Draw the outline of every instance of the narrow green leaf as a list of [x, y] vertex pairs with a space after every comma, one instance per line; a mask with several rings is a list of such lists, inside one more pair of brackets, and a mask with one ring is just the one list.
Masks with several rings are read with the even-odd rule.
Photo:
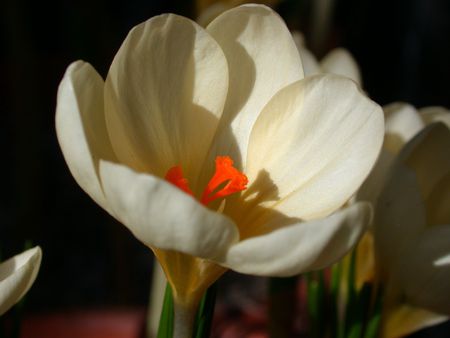
[[194, 338], [207, 338], [210, 336], [211, 326], [213, 318], [215, 306], [215, 302], [217, 293], [217, 286], [215, 282], [206, 292], [202, 299], [200, 303], [195, 322], [194, 327]]
[[343, 263], [339, 262], [332, 266], [331, 271], [330, 295], [329, 310], [329, 317], [330, 323], [329, 334], [330, 338], [336, 338], [343, 337], [339, 334], [343, 331], [343, 326], [340, 320], [339, 315], [339, 294], [341, 285], [342, 271], [342, 264]]
[[381, 319], [381, 313], [380, 313], [372, 316], [368, 322], [364, 336], [364, 338], [374, 338], [378, 337], [378, 335]]
[[352, 304], [349, 308], [347, 315], [349, 316], [348, 327], [348, 331], [347, 338], [357, 338], [362, 337], [365, 328], [365, 324], [368, 317], [369, 312], [371, 303], [371, 298], [373, 287], [371, 283], [365, 283], [359, 291], [354, 299]]
[[356, 265], [356, 252], [357, 251], [353, 250], [350, 257], [347, 274], [347, 301], [345, 311], [345, 320], [343, 334], [344, 337], [349, 337], [350, 334], [355, 334], [350, 332], [353, 325], [355, 325], [355, 320], [354, 315], [357, 310], [357, 299], [355, 282], [355, 278], [356, 272], [355, 273]]
[[375, 302], [372, 313], [371, 312], [367, 322], [367, 324], [364, 335], [364, 338], [374, 338], [378, 337], [380, 326], [382, 314], [383, 292], [383, 288], [378, 288], [375, 299]]
[[331, 278], [330, 291], [334, 298], [337, 298], [338, 296], [339, 291], [342, 272], [342, 266], [341, 262], [339, 262], [332, 266], [331, 271]]
[[310, 329], [310, 336], [314, 338], [319, 338], [323, 337], [326, 330], [325, 321], [325, 286], [324, 275], [323, 271], [318, 271], [316, 272], [312, 272], [307, 275], [307, 291], [308, 299], [307, 304], [309, 317]]
[[357, 294], [355, 282], [356, 274], [356, 250], [353, 250], [350, 257], [350, 261], [348, 271], [347, 280], [348, 290], [348, 294], [349, 300], [348, 298], [348, 303], [352, 303], [355, 301], [356, 295]]
[[173, 338], [173, 332], [174, 312], [172, 292], [171, 288], [169, 283], [167, 283], [165, 291], [164, 299], [163, 304], [158, 331], [157, 338]]

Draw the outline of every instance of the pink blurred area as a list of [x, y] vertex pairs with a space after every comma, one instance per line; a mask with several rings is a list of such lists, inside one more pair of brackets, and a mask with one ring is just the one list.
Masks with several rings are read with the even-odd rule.
[[245, 310], [241, 310], [230, 316], [226, 307], [222, 304], [218, 304], [216, 307], [211, 333], [211, 338], [237, 338], [241, 337], [252, 338], [268, 338], [268, 335], [266, 331], [267, 318], [266, 307], [265, 305], [257, 306], [247, 306]]
[[138, 338], [143, 337], [145, 326], [145, 309], [117, 309], [109, 310], [100, 310], [74, 311], [62, 313], [33, 315], [25, 318], [22, 324], [21, 338]]

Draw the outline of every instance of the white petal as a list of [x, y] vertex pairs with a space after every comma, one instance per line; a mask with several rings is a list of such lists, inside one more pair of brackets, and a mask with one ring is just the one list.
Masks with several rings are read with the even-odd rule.
[[[216, 147], [212, 154], [229, 155], [239, 164], [245, 161], [249, 135], [254, 122], [264, 106], [278, 90], [303, 77], [303, 70], [297, 49], [290, 33], [285, 24], [278, 14], [267, 7], [259, 5], [246, 5], [229, 10], [218, 17], [207, 27], [208, 32], [215, 38], [224, 51], [228, 62], [230, 74], [230, 83], [228, 96], [219, 134], [216, 141]], [[230, 143], [230, 131], [235, 136], [237, 144]]]
[[399, 264], [393, 272], [395, 278], [400, 280], [408, 303], [450, 316], [450, 291], [448, 286], [450, 279], [450, 224], [428, 228], [414, 241], [410, 243], [407, 250], [404, 251], [402, 257], [399, 261]]
[[305, 76], [309, 76], [321, 73], [321, 68], [317, 60], [311, 51], [306, 48], [302, 47], [304, 48], [299, 48], [299, 52], [301, 57], [303, 68]]
[[312, 52], [305, 46], [304, 37], [302, 33], [294, 30], [295, 31], [291, 31], [292, 37], [296, 45], [298, 50], [301, 57], [302, 64], [304, 73], [305, 76], [309, 76], [321, 73], [321, 68], [316, 58]]
[[443, 178], [436, 183], [433, 189], [425, 201], [426, 205], [427, 215], [427, 226], [439, 225], [444, 224], [450, 224], [450, 168], [446, 175], [442, 177]]
[[445, 315], [434, 313], [425, 309], [404, 304], [393, 309], [385, 313], [384, 320], [385, 318], [385, 323], [383, 324], [381, 338], [395, 338], [404, 337], [421, 329], [441, 323], [449, 319]]
[[396, 270], [392, 266], [396, 260], [401, 258], [410, 242], [421, 236], [422, 232], [436, 220], [445, 219], [448, 212], [442, 204], [427, 206], [426, 201], [431, 202], [438, 196], [448, 198], [448, 194], [439, 190], [449, 188], [448, 179], [450, 168], [450, 132], [443, 124], [433, 124], [424, 129], [403, 148], [392, 168], [392, 173], [379, 197], [375, 213], [374, 230], [377, 255], [384, 274], [392, 273]]
[[440, 181], [441, 182], [450, 171], [450, 130], [442, 123], [435, 123], [428, 126], [406, 145], [399, 155], [398, 160], [403, 163], [414, 171], [423, 198], [427, 199]]
[[77, 182], [90, 197], [105, 209], [109, 211], [98, 177], [98, 171], [99, 159], [113, 160], [114, 157], [107, 133], [105, 123], [103, 99], [104, 82], [95, 70], [87, 63], [78, 60], [69, 66], [60, 84], [58, 91], [56, 114], [56, 128], [58, 140], [65, 159], [73, 176]]
[[[350, 207], [337, 212], [327, 218], [306, 222], [301, 222], [284, 227], [264, 235], [249, 238], [238, 243], [230, 248], [220, 263], [236, 271], [249, 274], [275, 276], [288, 276], [326, 267], [339, 259], [355, 245], [371, 220], [372, 213], [369, 203], [358, 203]], [[270, 222], [275, 223], [279, 221], [276, 217]]]
[[214, 134], [224, 107], [228, 86], [228, 71], [226, 59], [220, 47], [204, 29], [194, 22], [186, 18], [171, 14], [154, 17], [132, 29], [115, 57], [106, 80], [105, 105], [108, 130], [115, 151], [121, 163], [140, 171], [148, 172], [163, 177], [168, 169], [175, 165], [181, 165], [186, 176], [193, 181], [197, 177]]
[[414, 107], [406, 103], [396, 102], [383, 107], [386, 115], [386, 131], [384, 147], [392, 153], [397, 154], [406, 143], [414, 136], [426, 126], [422, 118]]
[[0, 316], [19, 301], [29, 289], [33, 283], [39, 270], [42, 254], [40, 247], [34, 247], [1, 263], [0, 266]]
[[426, 224], [426, 213], [420, 191], [416, 181], [414, 172], [400, 164], [398, 164], [394, 167], [392, 175], [387, 181], [385, 186], [380, 195], [375, 209], [374, 230], [377, 259], [385, 279], [392, 269], [394, 262], [400, 255], [406, 244], [417, 236], [424, 228]]
[[395, 159], [395, 155], [388, 151], [383, 148], [380, 154], [375, 165], [366, 179], [362, 185], [358, 190], [357, 195], [357, 199], [363, 201], [370, 201], [375, 208], [376, 203], [381, 191], [384, 186], [386, 181], [389, 177], [390, 171], [393, 163]]
[[171, 184], [154, 176], [137, 173], [122, 165], [102, 161], [100, 165], [101, 179], [104, 186], [106, 197], [118, 219], [145, 245], [162, 249], [173, 250], [205, 258], [212, 258], [216, 255], [220, 255], [228, 246], [237, 241], [239, 236], [237, 228], [229, 218], [205, 208], [190, 196]]
[[428, 124], [435, 122], [441, 122], [445, 124], [446, 126], [450, 128], [450, 110], [447, 109], [443, 107], [437, 106], [430, 106], [432, 107], [427, 107], [419, 109], [419, 113], [427, 125]]
[[357, 83], [361, 85], [361, 76], [359, 68], [357, 63], [349, 51], [343, 48], [336, 48], [331, 51], [322, 59], [320, 63], [323, 73], [331, 73], [344, 76], [349, 78], [353, 80]]
[[[250, 182], [254, 182], [254, 186], [248, 189], [258, 191], [263, 206], [273, 207], [288, 216], [309, 219], [326, 216], [344, 204], [358, 188], [366, 177], [374, 164], [380, 150], [384, 134], [383, 115], [380, 107], [362, 94], [353, 81], [336, 75], [319, 75], [306, 78], [280, 91], [264, 109], [254, 126], [250, 140], [246, 172]], [[265, 182], [257, 178], [264, 174], [268, 176]]]

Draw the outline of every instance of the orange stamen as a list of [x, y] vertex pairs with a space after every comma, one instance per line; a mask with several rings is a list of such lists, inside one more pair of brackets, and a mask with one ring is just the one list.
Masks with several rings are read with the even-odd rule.
[[[233, 167], [233, 160], [227, 156], [218, 156], [215, 161], [216, 166], [214, 175], [208, 183], [202, 195], [201, 202], [202, 204], [206, 205], [215, 200], [243, 190], [247, 188], [248, 179], [245, 174], [241, 173], [237, 169]], [[174, 166], [168, 170], [165, 179], [173, 184], [188, 194], [193, 196], [193, 194], [189, 187], [188, 180], [184, 177], [180, 166]]]
[[178, 165], [173, 167], [168, 170], [166, 174], [165, 179], [185, 192], [188, 194], [193, 196], [193, 194], [189, 187], [187, 179], [183, 177], [182, 168]]
[[248, 179], [245, 175], [233, 167], [233, 160], [227, 156], [219, 156], [215, 159], [216, 167], [215, 173], [207, 185], [203, 193], [201, 201], [204, 205], [206, 205], [215, 200], [243, 190], [247, 188]]

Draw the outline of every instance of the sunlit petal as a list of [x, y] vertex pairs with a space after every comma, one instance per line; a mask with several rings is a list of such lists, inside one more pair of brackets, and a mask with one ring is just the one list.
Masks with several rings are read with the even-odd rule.
[[[230, 248], [223, 259], [222, 264], [239, 272], [258, 275], [281, 276], [289, 276], [312, 270], [323, 268], [338, 260], [355, 245], [369, 223], [372, 215], [370, 205], [366, 203], [357, 203], [350, 207], [337, 212], [327, 218], [306, 222], [302, 222], [290, 225], [260, 236], [255, 236], [237, 243]], [[270, 221], [276, 224], [279, 220], [276, 217]]]
[[103, 105], [103, 94], [104, 82], [98, 74], [88, 63], [77, 61], [69, 66], [59, 87], [56, 114], [56, 129], [59, 143], [70, 170], [76, 181], [90, 197], [106, 210], [111, 212], [106, 202], [98, 176], [99, 159], [113, 160], [114, 156], [106, 129]]
[[238, 240], [238, 232], [236, 226], [229, 218], [204, 207], [193, 198], [168, 182], [150, 175], [136, 173], [125, 166], [108, 162], [101, 162], [100, 167], [102, 181], [108, 202], [119, 220], [130, 229], [133, 234], [142, 242], [148, 246], [161, 249], [174, 250], [200, 257], [212, 258], [223, 253], [229, 246]]
[[155, 17], [135, 27], [128, 35], [113, 61], [106, 81], [105, 98], [105, 106], [108, 130], [114, 150], [121, 162], [136, 170], [149, 172], [162, 177], [170, 167], [181, 164], [187, 177], [195, 179], [202, 165], [222, 113], [228, 89], [228, 71], [227, 62], [221, 49], [214, 39], [196, 23], [186, 18], [170, 14]]
[[[228, 62], [230, 75], [230, 86], [224, 113], [220, 127], [220, 132], [217, 137], [214, 152], [218, 154], [228, 155], [234, 158], [238, 165], [245, 162], [248, 141], [252, 126], [264, 106], [281, 88], [302, 78], [303, 72], [299, 55], [290, 33], [282, 19], [275, 12], [264, 6], [246, 5], [229, 10], [218, 17], [207, 27], [208, 32], [215, 38], [224, 51]], [[230, 134], [235, 138], [236, 143], [230, 142]]]
[[392, 153], [397, 154], [404, 145], [416, 134], [426, 126], [423, 120], [415, 108], [407, 103], [398, 102], [382, 107], [386, 115], [386, 131], [384, 147]]
[[[261, 201], [267, 196], [272, 196], [268, 202], [262, 204], [267, 207], [272, 207], [288, 216], [304, 219], [310, 219], [327, 215], [343, 205], [358, 188], [370, 171], [380, 150], [383, 138], [383, 115], [379, 106], [360, 93], [354, 82], [345, 78], [333, 75], [317, 75], [295, 83], [280, 91], [263, 110], [252, 131], [246, 170], [250, 182], [255, 182]], [[270, 177], [264, 182], [259, 182], [257, 178], [262, 172], [268, 172]]]
[[344, 76], [349, 78], [353, 80], [357, 83], [361, 85], [361, 76], [359, 68], [357, 63], [353, 57], [346, 49], [342, 48], [336, 48], [330, 52], [321, 60], [320, 65], [323, 73], [330, 73]]

